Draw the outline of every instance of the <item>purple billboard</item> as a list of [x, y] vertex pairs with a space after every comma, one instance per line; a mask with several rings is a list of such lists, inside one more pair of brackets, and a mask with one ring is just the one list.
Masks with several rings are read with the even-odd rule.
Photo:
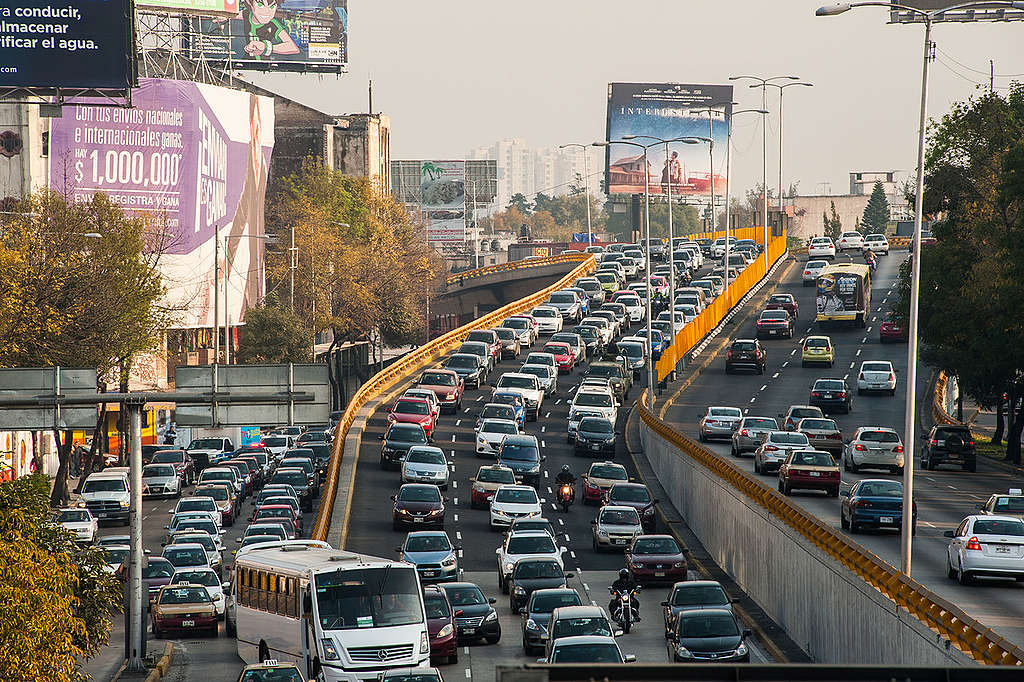
[[223, 304], [228, 324], [240, 322], [244, 308], [263, 297], [263, 240], [252, 237], [263, 235], [263, 204], [273, 138], [273, 100], [233, 89], [182, 81], [144, 78], [133, 95], [133, 109], [79, 105], [65, 108], [64, 118], [53, 119], [50, 140], [51, 184], [70, 193], [78, 201], [88, 201], [95, 192], [103, 192], [129, 212], [147, 214], [165, 238], [159, 240], [163, 253], [161, 261], [172, 301], [188, 304], [181, 327], [212, 327], [214, 235], [219, 233]]

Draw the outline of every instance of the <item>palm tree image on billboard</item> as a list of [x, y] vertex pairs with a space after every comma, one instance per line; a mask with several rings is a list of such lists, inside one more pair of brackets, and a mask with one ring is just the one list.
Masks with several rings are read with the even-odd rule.
[[427, 221], [427, 242], [440, 243], [465, 242], [465, 179], [466, 175], [465, 161], [423, 161], [421, 165], [420, 189], [421, 193], [421, 210], [425, 213]]
[[[670, 188], [673, 196], [710, 197], [713, 188], [716, 197], [724, 197], [726, 182], [726, 146], [732, 106], [732, 85], [611, 83], [608, 92], [606, 167], [609, 194], [643, 193], [646, 173], [650, 194], [667, 194]], [[664, 143], [648, 147], [646, 168], [642, 150], [635, 146], [614, 143], [629, 135], [638, 136], [633, 142], [650, 144], [658, 138], [666, 140], [690, 136], [713, 139], [714, 178], [711, 174], [711, 160], [707, 142], [689, 143], [671, 142], [667, 156]]]

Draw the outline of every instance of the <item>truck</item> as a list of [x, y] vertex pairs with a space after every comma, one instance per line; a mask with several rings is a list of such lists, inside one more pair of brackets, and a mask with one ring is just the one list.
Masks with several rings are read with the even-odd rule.
[[129, 467], [115, 467], [89, 474], [83, 486], [79, 504], [89, 510], [98, 521], [120, 521], [124, 526], [129, 523], [130, 498]]
[[871, 291], [870, 268], [867, 264], [851, 263], [840, 263], [826, 266], [819, 274], [816, 280], [817, 289], [816, 302], [816, 321], [820, 324], [841, 321], [853, 322], [856, 326], [865, 327], [870, 309], [870, 295]]
[[185, 449], [194, 462], [197, 472], [225, 458], [237, 448], [260, 442], [260, 427], [247, 427], [221, 427], [217, 428], [199, 427], [191, 429], [191, 439]]

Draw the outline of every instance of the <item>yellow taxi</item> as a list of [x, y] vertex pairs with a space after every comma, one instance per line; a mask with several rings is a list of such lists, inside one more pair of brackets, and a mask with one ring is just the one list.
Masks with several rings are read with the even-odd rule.
[[834, 365], [835, 357], [835, 348], [829, 336], [820, 335], [822, 336], [808, 336], [804, 341], [801, 354], [802, 366], [806, 367], [810, 364], [815, 363], [826, 364], [830, 367]]

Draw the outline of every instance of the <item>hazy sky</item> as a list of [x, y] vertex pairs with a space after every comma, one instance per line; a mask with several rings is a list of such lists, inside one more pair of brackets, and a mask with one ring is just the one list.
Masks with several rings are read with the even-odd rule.
[[[823, 0], [560, 0], [505, 2], [490, 0], [350, 0], [350, 72], [339, 78], [295, 75], [252, 76], [256, 83], [333, 114], [366, 112], [366, 79], [374, 80], [374, 108], [391, 116], [392, 159], [461, 158], [469, 148], [516, 136], [537, 147], [605, 139], [607, 83], [615, 81], [700, 83], [726, 83], [730, 74], [796, 75], [815, 84], [813, 88], [788, 88], [785, 97], [785, 182], [799, 181], [801, 193], [820, 193], [822, 182], [830, 182], [832, 193], [846, 193], [850, 170], [910, 170], [914, 169], [924, 27], [886, 24], [888, 13], [880, 8], [861, 8], [836, 17], [814, 17], [814, 10]], [[932, 34], [939, 50], [931, 72], [930, 113], [940, 115], [953, 102], [977, 93], [976, 83], [988, 85], [989, 59], [995, 60], [996, 86], [1004, 91], [1012, 79], [1024, 80], [1024, 23], [938, 25]], [[761, 179], [760, 117], [749, 115], [735, 124], [732, 187], [747, 188]], [[777, 185], [777, 91], [769, 90], [769, 186]], [[745, 106], [760, 106], [760, 91], [737, 85], [734, 98]]]

